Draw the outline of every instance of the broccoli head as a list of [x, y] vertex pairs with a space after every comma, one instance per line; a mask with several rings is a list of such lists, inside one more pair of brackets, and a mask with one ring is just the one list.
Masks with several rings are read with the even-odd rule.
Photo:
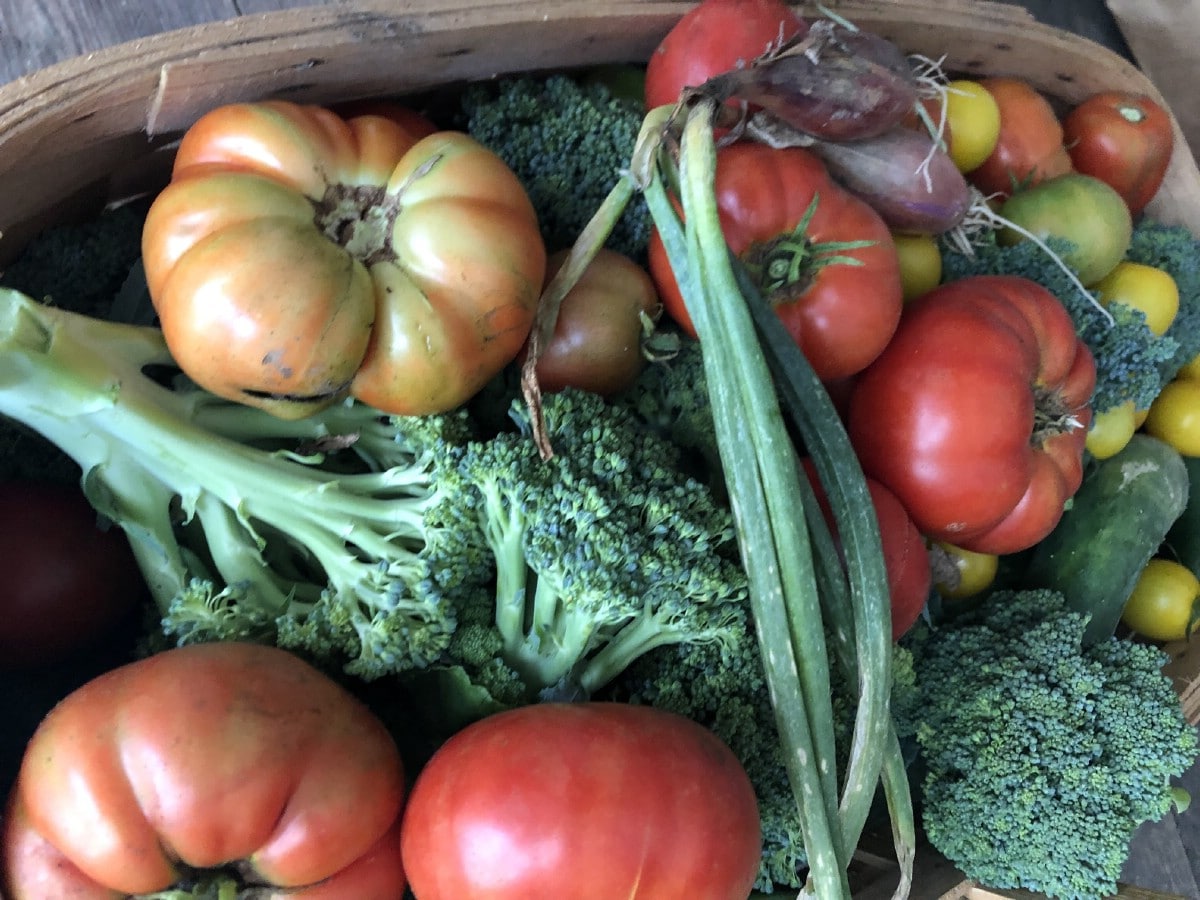
[[0, 273], [0, 285], [17, 290], [36, 299], [45, 300], [63, 308], [92, 315], [104, 314], [140, 257], [142, 228], [145, 212], [143, 205], [127, 204], [106, 209], [96, 216], [81, 222], [56, 224], [35, 236], [16, 259]]
[[437, 480], [445, 498], [436, 511], [445, 529], [487, 548], [494, 576], [492, 591], [459, 591], [456, 613], [460, 631], [450, 643], [447, 662], [462, 667], [474, 681], [509, 701], [593, 695], [640, 656], [664, 644], [725, 642], [742, 615], [748, 586], [738, 560], [732, 515], [706, 488], [677, 468], [678, 450], [646, 430], [629, 412], [587, 392], [570, 389], [544, 397], [544, 413], [554, 455], [543, 461], [529, 432], [529, 412], [520, 400], [511, 405], [514, 428], [448, 448]]
[[924, 829], [931, 843], [969, 877], [995, 888], [1024, 888], [1066, 900], [1094, 900], [1114, 894], [1133, 833], [1143, 821], [1158, 819], [1171, 808], [1171, 779], [1182, 774], [1197, 756], [1197, 731], [1185, 721], [1177, 694], [1161, 671], [1166, 656], [1153, 646], [1115, 638], [1084, 648], [1082, 640], [1086, 617], [1069, 609], [1060, 593], [1042, 589], [996, 592], [975, 608], [932, 629], [919, 627], [910, 640], [920, 698], [916, 736], [927, 771], [922, 789]]
[[[523, 75], [469, 85], [461, 99], [466, 131], [502, 158], [522, 182], [537, 213], [546, 248], [552, 252], [571, 246], [629, 164], [644, 116], [641, 102], [614, 94], [605, 83], [557, 73], [545, 76]], [[608, 239], [608, 247], [638, 261], [644, 259], [651, 224], [644, 200], [638, 195], [627, 207]]]

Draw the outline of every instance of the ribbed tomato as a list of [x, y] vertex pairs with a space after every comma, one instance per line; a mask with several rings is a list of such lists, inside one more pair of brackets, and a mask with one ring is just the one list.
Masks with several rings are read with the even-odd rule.
[[457, 407], [517, 355], [528, 333], [544, 273], [545, 252], [531, 203], [518, 179], [498, 157], [462, 133], [437, 131], [418, 116], [373, 108], [347, 119], [321, 107], [269, 101], [222, 106], [201, 117], [185, 134], [176, 157], [171, 184], [155, 199], [145, 224], [143, 250], [148, 286], [170, 350], [186, 374], [214, 393], [291, 418], [304, 416], [349, 394], [393, 414], [423, 414]]
[[894, 491], [925, 536], [978, 552], [1005, 554], [1028, 548], [1051, 532], [1082, 479], [1082, 456], [1091, 416], [1089, 403], [1095, 381], [1095, 363], [1059, 299], [1035, 282], [1014, 276], [976, 276], [949, 282], [909, 304], [894, 337], [880, 357], [857, 378], [849, 404], [847, 429], [866, 473]]
[[108, 900], [163, 891], [203, 875], [239, 877], [259, 896], [316, 900], [398, 900], [405, 888], [396, 833], [406, 785], [399, 753], [387, 730], [367, 708], [327, 677], [281, 649], [250, 644], [212, 643], [166, 651], [107, 672], [72, 693], [47, 715], [29, 743], [0, 832], [3, 893], [11, 900]]

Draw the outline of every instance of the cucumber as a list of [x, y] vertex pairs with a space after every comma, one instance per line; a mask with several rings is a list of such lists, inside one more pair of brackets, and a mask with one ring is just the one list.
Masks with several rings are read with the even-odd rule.
[[1161, 546], [1171, 526], [1182, 516], [1189, 497], [1188, 470], [1181, 455], [1166, 443], [1144, 434], [1136, 434], [1127, 446], [1115, 456], [1094, 463], [1055, 530], [1034, 548], [1022, 580], [1027, 588], [1046, 588], [1062, 592], [1071, 608], [1091, 616], [1084, 635], [1084, 643], [1093, 643], [1113, 635], [1127, 600], [1142, 569]]
[[1189, 475], [1190, 494], [1184, 511], [1172, 526], [1166, 538], [1166, 553], [1178, 562], [1187, 567], [1200, 579], [1200, 457], [1184, 457], [1184, 463]]

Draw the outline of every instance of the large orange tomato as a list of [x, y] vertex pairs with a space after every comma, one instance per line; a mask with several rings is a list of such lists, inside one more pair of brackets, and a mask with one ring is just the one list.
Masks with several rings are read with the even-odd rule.
[[375, 108], [346, 119], [322, 107], [272, 101], [221, 106], [200, 118], [183, 136], [169, 186], [155, 199], [144, 227], [143, 250], [147, 281], [170, 350], [185, 373], [213, 393], [290, 418], [303, 417], [349, 394], [392, 414], [423, 414], [457, 407], [517, 355], [528, 333], [544, 274], [545, 252], [528, 194], [500, 158], [464, 134], [438, 131], [418, 116]]
[[[722, 147], [717, 158], [716, 193], [723, 233], [730, 249], [742, 260], [821, 380], [841, 379], [859, 372], [882, 351], [896, 328], [903, 302], [899, 257], [891, 232], [877, 212], [833, 182], [821, 160], [802, 148], [775, 149], [749, 141]], [[648, 264], [667, 314], [694, 336], [695, 332], [657, 231], [648, 248]]]
[[923, 534], [978, 553], [1005, 554], [1028, 548], [1051, 532], [1082, 480], [1082, 456], [1091, 416], [1089, 402], [1095, 383], [1095, 362], [1058, 298], [1035, 282], [1014, 276], [973, 276], [944, 284], [907, 305], [895, 337], [877, 360], [856, 381], [849, 403], [847, 429], [866, 474], [880, 481], [897, 495]]
[[49, 713], [29, 743], [0, 833], [0, 886], [9, 900], [110, 900], [165, 890], [213, 870], [240, 875], [263, 898], [396, 900], [405, 890], [397, 830], [406, 784], [398, 750], [377, 717], [330, 679], [283, 650], [251, 644], [213, 643], [170, 650], [109, 671], [71, 694]]

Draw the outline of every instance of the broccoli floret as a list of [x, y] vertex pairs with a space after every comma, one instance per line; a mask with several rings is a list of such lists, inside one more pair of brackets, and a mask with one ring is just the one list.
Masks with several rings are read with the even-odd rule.
[[[615, 96], [605, 84], [557, 73], [545, 76], [523, 75], [470, 85], [461, 96], [466, 131], [502, 158], [521, 180], [538, 215], [542, 236], [550, 252], [571, 246], [629, 164], [643, 118], [642, 104], [629, 98]], [[644, 259], [651, 224], [644, 200], [639, 195], [631, 201], [608, 239], [607, 246], [636, 260]]]
[[[91, 315], [106, 314], [110, 304], [139, 258], [141, 230], [144, 213], [140, 206], [126, 205], [107, 209], [95, 217], [81, 223], [55, 225], [35, 236], [0, 274], [0, 286], [9, 287], [61, 307]], [[15, 421], [0, 416], [0, 479], [49, 481], [66, 484], [77, 483], [81, 472], [76, 464], [49, 441]]]
[[348, 402], [294, 423], [213, 396], [182, 379], [147, 375], [173, 365], [159, 330], [98, 320], [52, 307], [7, 289], [0, 291], [0, 412], [41, 433], [80, 465], [83, 488], [93, 505], [126, 532], [171, 639], [183, 641], [259, 638], [306, 651], [319, 661], [368, 679], [436, 660], [448, 645], [455, 623], [446, 587], [479, 579], [471, 569], [480, 555], [458, 550], [460, 537], [425, 519], [424, 511], [440, 499], [432, 474], [443, 445], [459, 439], [467, 425], [454, 416], [389, 421], [367, 406]]
[[0, 285], [71, 310], [91, 315], [104, 314], [140, 256], [144, 209], [139, 205], [128, 204], [106, 209], [99, 215], [81, 222], [55, 225], [37, 235], [13, 262], [0, 273]]
[[911, 640], [920, 699], [917, 739], [927, 772], [923, 786], [923, 824], [930, 842], [969, 877], [995, 888], [1026, 888], [1052, 897], [1082, 900], [1113, 895], [1134, 831], [1143, 821], [1159, 819], [1171, 807], [1171, 778], [1181, 775], [1197, 756], [1197, 731], [1187, 723], [1171, 683], [1160, 671], [1166, 655], [1153, 646], [1115, 638], [1084, 648], [1081, 642], [1087, 617], [1068, 609], [1061, 593], [1041, 589], [996, 592], [978, 607], [932, 629], [919, 626]]
[[[747, 581], [738, 561], [732, 514], [702, 485], [676, 468], [676, 448], [645, 430], [629, 412], [587, 392], [571, 389], [544, 397], [544, 414], [554, 455], [543, 461], [529, 433], [528, 410], [518, 401], [509, 411], [516, 428], [447, 449], [439, 480], [447, 500], [438, 507], [447, 528], [489, 548], [494, 575], [493, 591], [461, 593], [457, 620], [494, 629], [492, 637], [476, 630], [450, 644], [447, 658], [478, 682], [479, 663], [498, 659], [519, 678], [522, 698], [591, 696], [640, 656], [667, 643], [726, 642], [732, 622], [743, 615]], [[512, 677], [492, 671], [481, 677], [513, 687]]]
[[715, 485], [723, 478], [702, 353], [698, 341], [682, 336], [677, 352], [666, 359], [649, 362], [631, 388], [614, 398], [615, 402], [628, 408], [646, 425], [673, 445], [688, 451], [701, 476]]
[[1176, 344], [1173, 355], [1159, 364], [1159, 374], [1164, 385], [1175, 377], [1181, 367], [1200, 353], [1200, 240], [1183, 225], [1170, 226], [1143, 219], [1134, 230], [1130, 247], [1125, 257], [1134, 262], [1161, 268], [1173, 277], [1179, 292], [1179, 311], [1164, 336]]
[[[1151, 332], [1141, 311], [1119, 304], [1109, 307], [1112, 322], [1097, 308], [1094, 293], [1091, 300], [1084, 296], [1063, 271], [1032, 241], [1023, 241], [1009, 247], [1000, 246], [992, 235], [977, 246], [970, 257], [947, 246], [944, 253], [944, 281], [955, 280], [975, 274], [1001, 274], [1023, 276], [1041, 284], [1058, 297], [1074, 320], [1077, 333], [1093, 354], [1097, 371], [1096, 385], [1091, 401], [1095, 414], [1103, 413], [1131, 399], [1137, 409], [1146, 409], [1165, 385], [1160, 368], [1177, 355], [1179, 345], [1172, 333], [1160, 337]], [[1061, 254], [1070, 245], [1052, 238], [1046, 244]], [[1145, 229], [1147, 225], [1139, 225], [1135, 232]]]

